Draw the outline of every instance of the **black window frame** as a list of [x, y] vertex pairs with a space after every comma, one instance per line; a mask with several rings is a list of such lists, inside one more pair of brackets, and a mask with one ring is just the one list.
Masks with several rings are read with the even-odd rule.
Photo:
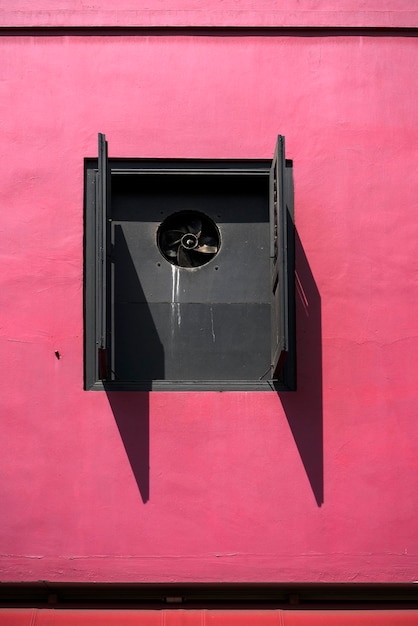
[[[84, 390], [139, 391], [288, 391], [296, 390], [296, 345], [294, 277], [295, 267], [293, 184], [293, 162], [285, 159], [285, 140], [283, 136], [278, 136], [273, 160], [229, 160], [177, 159], [109, 159], [107, 142], [104, 133], [98, 135], [98, 158], [86, 158], [84, 164], [85, 181], [84, 194]], [[262, 380], [177, 381], [161, 380], [139, 382], [110, 380], [107, 355], [110, 344], [108, 317], [110, 313], [109, 295], [106, 287], [110, 245], [107, 225], [111, 217], [110, 190], [112, 175], [143, 172], [164, 174], [175, 170], [186, 175], [195, 173], [238, 174], [245, 176], [266, 176], [269, 181], [271, 288], [271, 367]]]

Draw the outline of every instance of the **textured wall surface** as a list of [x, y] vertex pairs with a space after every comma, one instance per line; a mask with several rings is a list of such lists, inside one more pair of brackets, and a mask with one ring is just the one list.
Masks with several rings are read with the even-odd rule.
[[[1, 436], [0, 443], [0, 576], [1, 580], [108, 581], [414, 581], [418, 564], [417, 500], [418, 268], [417, 264], [418, 56], [416, 38], [401, 31], [217, 31], [29, 31], [1, 31], [0, 108], [1, 147], [0, 284]], [[83, 391], [83, 158], [96, 156], [98, 131], [106, 133], [111, 157], [272, 158], [277, 133], [285, 135], [287, 156], [293, 159], [295, 190], [298, 371], [297, 393], [112, 393]], [[376, 14], [375, 25], [393, 2], [357, 5]], [[13, 3], [15, 15], [28, 15], [29, 3]], [[405, 17], [415, 3], [404, 2], [396, 18]], [[228, 2], [224, 9], [238, 9], [238, 3]], [[184, 6], [197, 14], [196, 2]], [[51, 7], [44, 1], [38, 8], [47, 12]], [[312, 12], [319, 3], [306, 4]]]
[[151, 0], [147, 2], [138, 2], [138, 0], [119, 0], [117, 6], [113, 0], [99, 0], [95, 3], [88, 0], [39, 0], [35, 6], [32, 0], [4, 0], [0, 17], [0, 25], [11, 26], [166, 26], [259, 26], [310, 27], [315, 26], [330, 27], [410, 27], [418, 25], [418, 9], [415, 0], [339, 0], [280, 0], [209, 0], [205, 2], [201, 0]]

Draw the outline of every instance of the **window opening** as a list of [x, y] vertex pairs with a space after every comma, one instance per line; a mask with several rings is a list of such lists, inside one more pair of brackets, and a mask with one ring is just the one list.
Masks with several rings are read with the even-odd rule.
[[294, 252], [292, 163], [285, 159], [284, 138], [279, 135], [273, 160], [109, 159], [106, 137], [99, 134], [99, 158], [85, 160], [85, 388], [123, 390], [261, 390], [295, 389]]

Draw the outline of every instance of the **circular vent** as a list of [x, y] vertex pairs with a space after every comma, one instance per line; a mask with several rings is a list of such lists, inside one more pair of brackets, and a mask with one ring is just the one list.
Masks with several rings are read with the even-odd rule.
[[157, 245], [164, 258], [172, 264], [184, 268], [195, 268], [206, 264], [218, 253], [220, 246], [220, 235], [216, 224], [208, 217], [201, 213], [193, 211], [183, 211], [171, 215], [162, 222], [157, 232]]

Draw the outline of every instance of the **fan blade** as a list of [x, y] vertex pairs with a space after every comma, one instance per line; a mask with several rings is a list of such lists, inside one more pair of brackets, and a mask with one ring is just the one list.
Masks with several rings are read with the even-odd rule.
[[184, 233], [182, 231], [178, 230], [172, 230], [170, 231], [164, 232], [162, 235], [162, 246], [165, 247], [169, 247], [169, 248], [179, 243]]
[[197, 252], [207, 254], [215, 254], [218, 250], [217, 246], [213, 246], [204, 245], [200, 246], [199, 246], [194, 249], [193, 248], [193, 252]]
[[193, 234], [199, 239], [200, 235], [201, 235], [202, 225], [202, 221], [199, 219], [195, 219], [189, 223], [187, 227], [189, 232]]
[[201, 245], [205, 244], [206, 245], [217, 246], [218, 241], [217, 240], [215, 237], [206, 235], [203, 235], [199, 240], [199, 244]]
[[216, 239], [212, 237], [206, 236], [202, 236], [199, 241], [199, 245], [195, 249], [196, 251], [207, 254], [214, 254], [218, 251], [218, 247]]
[[193, 267], [193, 264], [186, 250], [180, 245], [177, 252], [177, 261], [179, 266], [182, 267]]

